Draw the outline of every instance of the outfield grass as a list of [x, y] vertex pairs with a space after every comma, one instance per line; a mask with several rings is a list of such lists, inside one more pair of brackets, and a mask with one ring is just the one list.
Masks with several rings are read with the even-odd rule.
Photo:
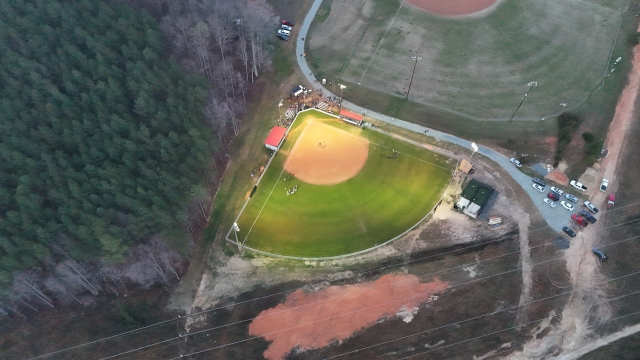
[[575, 105], [585, 98], [601, 80], [610, 64], [610, 52], [620, 24], [621, 14], [627, 3], [623, 0], [568, 1], [506, 0], [487, 16], [452, 20], [413, 10], [406, 4], [398, 11], [401, 2], [396, 0], [368, 0], [360, 2], [331, 0], [331, 14], [322, 22], [315, 23], [309, 34], [307, 54], [318, 78], [336, 79], [402, 98], [406, 93], [414, 64], [410, 57], [416, 55], [422, 58], [416, 67], [410, 98], [414, 102], [481, 120], [508, 120], [528, 89], [528, 82], [537, 81], [538, 86], [533, 89], [514, 118], [525, 120], [538, 120], [565, 109], [559, 104]]
[[[275, 158], [262, 179], [258, 189], [240, 217], [238, 238], [249, 247], [275, 254], [304, 257], [326, 257], [347, 254], [363, 250], [385, 242], [399, 235], [419, 222], [438, 202], [450, 179], [455, 162], [447, 158], [370, 130], [366, 130], [360, 134], [369, 140], [369, 158], [360, 173], [353, 178], [337, 185], [321, 186], [306, 184], [295, 179], [284, 181], [283, 167], [286, 157], [280, 153]], [[290, 136], [282, 147], [284, 151], [290, 150], [297, 138], [296, 130], [309, 117], [323, 118], [330, 125], [349, 131], [358, 128], [333, 120], [330, 116], [313, 111], [301, 114], [295, 122]], [[286, 195], [285, 187], [290, 188], [297, 183], [298, 191], [293, 195]], [[392, 148], [401, 153], [396, 159], [388, 159]]]

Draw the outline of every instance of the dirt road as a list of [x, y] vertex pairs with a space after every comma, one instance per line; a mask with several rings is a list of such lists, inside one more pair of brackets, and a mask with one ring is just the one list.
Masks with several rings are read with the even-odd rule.
[[[601, 221], [590, 227], [573, 240], [571, 246], [564, 255], [574, 291], [562, 312], [560, 324], [549, 326], [549, 331], [546, 336], [540, 339], [535, 338], [525, 345], [522, 351], [510, 355], [508, 359], [536, 359], [554, 354], [554, 357], [572, 359], [586, 353], [584, 349], [594, 350], [611, 342], [640, 331], [640, 327], [634, 326], [607, 337], [594, 340], [592, 331], [587, 327], [592, 323], [604, 322], [610, 319], [613, 313], [606, 301], [608, 295], [606, 287], [594, 285], [607, 280], [599, 270], [599, 263], [591, 253], [591, 248], [599, 244], [598, 231], [606, 225]], [[602, 178], [606, 178], [612, 182], [607, 192], [602, 192], [596, 187], [591, 190], [591, 201], [603, 210], [606, 194], [615, 189], [618, 170], [624, 168], [624, 164], [619, 164], [619, 154], [625, 142], [629, 140], [625, 136], [630, 125], [634, 121], [635, 103], [640, 87], [640, 46], [635, 46], [633, 53], [633, 66], [628, 78], [628, 82], [618, 102], [605, 144], [609, 151], [609, 156], [600, 163], [600, 176], [597, 180], [598, 186]]]

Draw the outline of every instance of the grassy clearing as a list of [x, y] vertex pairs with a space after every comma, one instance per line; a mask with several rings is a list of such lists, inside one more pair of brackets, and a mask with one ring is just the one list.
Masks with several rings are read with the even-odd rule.
[[[246, 238], [246, 245], [260, 250], [284, 255], [308, 257], [320, 257], [341, 255], [363, 250], [384, 242], [400, 234], [415, 224], [431, 210], [440, 198], [451, 176], [453, 164], [445, 157], [399, 141], [383, 134], [365, 130], [362, 135], [370, 141], [369, 157], [362, 171], [353, 178], [337, 185], [321, 186], [306, 184], [296, 180], [283, 181], [281, 174], [286, 157], [280, 153], [275, 158], [264, 176], [258, 190], [248, 205], [238, 222], [241, 230], [238, 234], [241, 241]], [[327, 123], [345, 130], [356, 128], [331, 120], [326, 115]], [[319, 112], [306, 112], [297, 119], [295, 126], [301, 126], [306, 116], [318, 116]], [[297, 136], [291, 136], [282, 148], [286, 152], [295, 143]], [[295, 195], [286, 195], [285, 188], [289, 188], [296, 184], [300, 185]], [[402, 153], [395, 159], [387, 159], [392, 153], [391, 148]]]
[[[517, 114], [516, 119], [539, 119], [562, 111], [561, 103], [576, 104], [587, 96], [599, 82], [607, 69], [611, 47], [619, 25], [621, 12], [627, 2], [620, 0], [581, 2], [560, 1], [552, 3], [529, 0], [506, 0], [492, 13], [485, 17], [450, 20], [432, 16], [403, 7], [392, 24], [399, 2], [391, 0], [372, 0], [357, 4], [347, 0], [333, 0], [331, 14], [322, 23], [316, 22], [311, 30], [308, 54], [313, 58], [319, 77], [333, 79], [341, 76], [342, 80], [368, 87], [393, 96], [403, 96], [406, 92], [413, 66], [412, 55], [423, 57], [417, 66], [410, 97], [412, 101], [462, 113], [478, 119], [508, 119], [527, 90], [526, 84], [531, 81], [539, 82]], [[378, 45], [390, 24], [391, 27], [378, 52]], [[385, 5], [376, 13], [377, 7], [382, 1]], [[342, 74], [345, 62], [349, 63]]]

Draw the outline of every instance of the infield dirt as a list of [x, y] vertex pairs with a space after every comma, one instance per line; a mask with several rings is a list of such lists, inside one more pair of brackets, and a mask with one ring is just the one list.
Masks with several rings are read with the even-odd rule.
[[369, 151], [369, 141], [351, 133], [310, 120], [291, 151], [283, 168], [295, 177], [306, 183], [316, 185], [332, 185], [341, 183], [357, 175], [366, 163]]
[[450, 0], [446, 1], [436, 0], [407, 0], [408, 3], [416, 7], [437, 15], [448, 16], [459, 16], [475, 14], [496, 4], [497, 0]]

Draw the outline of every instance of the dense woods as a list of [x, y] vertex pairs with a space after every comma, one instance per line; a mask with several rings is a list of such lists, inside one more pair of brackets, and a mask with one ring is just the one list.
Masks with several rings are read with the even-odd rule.
[[125, 280], [145, 287], [154, 282], [180, 277], [180, 251], [186, 249], [198, 224], [206, 221], [229, 144], [240, 130], [248, 89], [268, 60], [265, 32], [275, 19], [264, 1], [244, 3], [219, 1], [210, 6], [193, 0], [157, 2], [152, 6], [161, 7], [160, 23], [148, 13], [119, 2], [42, 0], [8, 0], [0, 2], [0, 249], [0, 288], [5, 297], [0, 304], [0, 312], [19, 311], [19, 306], [53, 306], [54, 300], [79, 302], [77, 294], [110, 291], [117, 294], [125, 287]]

